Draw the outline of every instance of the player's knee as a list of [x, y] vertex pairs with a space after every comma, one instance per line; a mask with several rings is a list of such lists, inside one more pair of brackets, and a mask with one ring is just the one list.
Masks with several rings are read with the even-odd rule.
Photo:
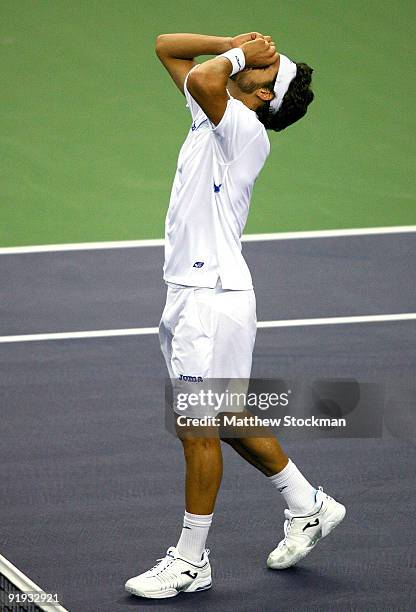
[[189, 456], [195, 453], [214, 452], [219, 448], [219, 439], [214, 437], [208, 437], [194, 436], [191, 435], [180, 439], [183, 445], [185, 456]]

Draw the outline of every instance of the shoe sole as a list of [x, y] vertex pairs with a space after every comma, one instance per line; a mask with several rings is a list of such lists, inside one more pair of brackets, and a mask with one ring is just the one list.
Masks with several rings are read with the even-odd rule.
[[140, 591], [131, 587], [125, 587], [126, 591], [133, 595], [145, 598], [158, 599], [171, 598], [176, 596], [181, 593], [188, 593], [197, 592], [201, 591], [206, 590], [213, 586], [210, 578], [208, 584], [205, 578], [204, 580], [199, 581], [195, 581], [185, 589], [181, 590], [171, 589], [162, 591], [154, 592], [149, 593], [144, 591]]
[[280, 564], [271, 560], [269, 562], [270, 556], [267, 560], [267, 567], [270, 569], [286, 569], [291, 567], [307, 556], [321, 540], [331, 533], [333, 529], [341, 523], [346, 514], [346, 508], [337, 501], [337, 505], [333, 512], [328, 516], [322, 529], [321, 536], [312, 544], [308, 548], [297, 555], [290, 561]]

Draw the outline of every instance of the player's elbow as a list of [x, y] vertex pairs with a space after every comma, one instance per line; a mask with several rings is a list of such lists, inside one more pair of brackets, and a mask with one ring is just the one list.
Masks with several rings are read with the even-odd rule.
[[165, 34], [161, 34], [156, 37], [155, 46], [155, 51], [157, 56], [159, 57], [163, 55], [166, 44], [166, 36]]

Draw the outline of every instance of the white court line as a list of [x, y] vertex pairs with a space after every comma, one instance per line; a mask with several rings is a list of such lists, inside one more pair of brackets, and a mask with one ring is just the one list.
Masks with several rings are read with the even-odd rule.
[[[23, 593], [35, 593], [46, 596], [46, 593], [42, 589], [4, 557], [0, 554], [0, 573], [4, 575], [15, 587]], [[51, 603], [43, 604], [45, 603], [35, 602], [37, 607], [46, 612], [68, 612], [68, 610], [59, 604]], [[20, 609], [17, 603], [16, 602], [9, 604], [11, 609]]]
[[[20, 335], [0, 336], [0, 343], [13, 343], [39, 341], [73, 339], [97, 338], [148, 335], [154, 335], [158, 333], [158, 327], [148, 327], [144, 328], [135, 328], [103, 330], [32, 334], [26, 335]], [[261, 321], [256, 324], [259, 329], [284, 327], [291, 327], [364, 323], [389, 322], [411, 320], [416, 320], [416, 313], [401, 313], [397, 314], [373, 315], [319, 318], [266, 321]]]
[[366, 323], [389, 322], [407, 320], [416, 320], [416, 313], [399, 313], [397, 314], [371, 315], [365, 315], [337, 317], [301, 319], [266, 321], [257, 323], [257, 328], [261, 329], [265, 328], [290, 327], [324, 325], [354, 324], [357, 323]]
[[[416, 225], [408, 226], [397, 226], [362, 228], [288, 232], [259, 234], [248, 234], [242, 236], [242, 242], [248, 242], [282, 240], [352, 236], [410, 233], [416, 232]], [[0, 248], [0, 254], [16, 254], [50, 252], [88, 250], [133, 248], [146, 247], [160, 247], [164, 245], [164, 239], [151, 239], [149, 240], [134, 240], [103, 242], [77, 243], [27, 246], [15, 247], [6, 247]]]
[[150, 335], [158, 333], [158, 327], [149, 327], [145, 328], [134, 328], [120, 329], [104, 330], [82, 331], [69, 332], [47, 333], [18, 335], [4, 336], [0, 336], [0, 343], [10, 343], [23, 342], [40, 341], [55, 340], [76, 339], [93, 338], [110, 337], [127, 336]]

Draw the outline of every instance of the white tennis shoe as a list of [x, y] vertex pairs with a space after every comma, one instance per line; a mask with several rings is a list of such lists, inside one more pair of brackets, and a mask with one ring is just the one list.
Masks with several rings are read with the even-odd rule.
[[208, 558], [209, 550], [205, 550], [200, 563], [191, 562], [181, 557], [175, 547], [170, 547], [167, 551], [166, 555], [163, 559], [159, 559], [156, 565], [148, 571], [130, 579], [125, 583], [125, 588], [128, 592], [138, 596], [150, 598], [167, 598], [177, 596], [181, 591], [186, 593], [209, 589], [212, 583], [211, 578], [211, 568]]
[[267, 566], [272, 569], [285, 569], [291, 567], [311, 552], [319, 540], [327, 536], [343, 519], [346, 513], [345, 507], [341, 504], [323, 492], [322, 487], [318, 488], [315, 498], [316, 502], [312, 513], [306, 516], [295, 516], [286, 509], [285, 514], [286, 520], [284, 524], [285, 537], [270, 554], [267, 560]]

